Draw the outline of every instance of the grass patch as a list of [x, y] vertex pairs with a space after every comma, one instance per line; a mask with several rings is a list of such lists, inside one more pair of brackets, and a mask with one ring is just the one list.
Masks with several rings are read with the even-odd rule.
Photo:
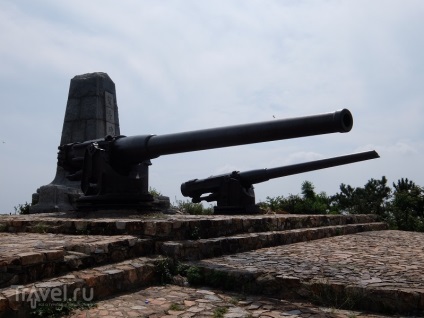
[[77, 310], [84, 310], [92, 308], [97, 305], [91, 302], [75, 301], [69, 299], [65, 302], [59, 303], [41, 303], [37, 304], [37, 308], [31, 311], [30, 317], [54, 318], [70, 314]]
[[40, 233], [46, 233], [48, 229], [48, 225], [45, 224], [41, 222], [39, 223], [38, 223], [31, 228], [35, 231], [33, 232]]
[[318, 303], [321, 305], [328, 307], [333, 307], [339, 309], [351, 309], [358, 308], [360, 304], [363, 300], [367, 298], [366, 290], [354, 288], [353, 289], [342, 286], [334, 286], [329, 282], [325, 278], [311, 285], [311, 293], [313, 302]]
[[168, 310], [173, 311], [181, 311], [185, 309], [185, 306], [182, 305], [177, 303], [172, 303], [169, 308]]
[[219, 307], [215, 309], [213, 313], [213, 317], [216, 318], [223, 318], [226, 313], [228, 312], [228, 308], [226, 307]]

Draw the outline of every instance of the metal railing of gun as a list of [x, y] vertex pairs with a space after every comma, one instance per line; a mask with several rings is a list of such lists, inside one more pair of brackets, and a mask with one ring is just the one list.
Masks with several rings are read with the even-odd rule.
[[372, 159], [380, 158], [376, 151], [363, 152], [319, 160], [268, 169], [260, 169], [242, 172], [234, 171], [231, 173], [213, 176], [203, 179], [196, 179], [185, 182], [181, 186], [181, 193], [187, 197], [191, 197], [193, 203], [198, 203], [202, 201], [212, 202], [217, 200], [217, 204], [214, 208], [215, 214], [244, 214], [259, 213], [259, 208], [255, 203], [255, 196], [253, 184], [257, 184], [272, 179], [341, 165]]
[[67, 178], [71, 180], [81, 180], [81, 188], [84, 194], [77, 202], [77, 208], [138, 208], [154, 199], [149, 193], [148, 180], [148, 168], [151, 164], [150, 160], [165, 155], [225, 147], [310, 136], [337, 132], [344, 133], [351, 131], [353, 119], [349, 110], [343, 109], [334, 112], [301, 117], [290, 118], [231, 126], [170, 134], [163, 135], [115, 136], [107, 136], [103, 139], [67, 144], [59, 146], [58, 165], [64, 168], [67, 173]]

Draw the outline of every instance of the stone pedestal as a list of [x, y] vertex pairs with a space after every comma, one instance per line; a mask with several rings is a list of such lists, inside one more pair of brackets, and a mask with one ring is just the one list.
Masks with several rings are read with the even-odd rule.
[[[102, 138], [108, 135], [120, 135], [118, 111], [116, 96], [115, 84], [106, 73], [97, 72], [75, 76], [71, 81], [60, 143], [59, 145]], [[30, 213], [40, 213], [75, 210], [74, 202], [82, 193], [80, 189], [80, 182], [70, 181], [66, 178], [68, 173], [62, 168], [57, 165], [56, 175], [53, 181], [47, 185], [41, 186], [33, 196]]]

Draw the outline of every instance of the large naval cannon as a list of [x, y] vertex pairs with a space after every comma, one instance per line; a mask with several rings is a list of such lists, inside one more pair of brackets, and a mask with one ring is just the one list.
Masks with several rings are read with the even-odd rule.
[[244, 172], [234, 171], [230, 173], [214, 176], [203, 179], [194, 179], [181, 184], [181, 193], [187, 197], [191, 197], [193, 203], [198, 203], [202, 201], [212, 202], [217, 200], [217, 204], [214, 208], [215, 214], [223, 213], [226, 214], [254, 213], [258, 212], [259, 208], [255, 203], [255, 196], [253, 184], [261, 183], [276, 178], [342, 165], [371, 159], [380, 158], [376, 151], [367, 151], [358, 153], [291, 165], [267, 169], [258, 169]]
[[325, 134], [338, 132], [345, 133], [351, 130], [353, 123], [353, 119], [349, 110], [344, 109], [333, 112], [301, 117], [290, 118], [231, 126], [170, 134], [163, 135], [115, 136], [107, 136], [103, 139], [67, 144], [59, 146], [58, 165], [66, 170], [68, 180], [81, 180], [81, 188], [84, 194], [77, 202], [77, 208], [138, 208], [153, 200], [148, 191], [148, 168], [151, 164], [150, 160], [165, 155], [240, 145]]

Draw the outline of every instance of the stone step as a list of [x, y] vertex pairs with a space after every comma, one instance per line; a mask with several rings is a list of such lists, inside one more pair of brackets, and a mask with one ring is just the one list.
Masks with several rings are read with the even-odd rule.
[[5, 287], [14, 284], [23, 284], [65, 273], [70, 271], [108, 263], [116, 262], [135, 257], [148, 255], [154, 253], [154, 243], [152, 239], [141, 239], [132, 235], [110, 236], [77, 235], [27, 233], [0, 233], [1, 244], [0, 249], [0, 287]]
[[310, 301], [323, 306], [337, 308], [368, 310], [374, 312], [411, 315], [417, 317], [424, 317], [424, 269], [422, 265], [424, 261], [424, 251], [423, 247], [424, 233], [384, 230], [365, 232], [328, 238], [300, 243], [267, 248], [197, 261], [191, 261], [187, 263], [197, 270], [191, 272], [192, 278], [197, 284], [249, 294], [265, 295], [278, 299]]
[[157, 243], [157, 251], [161, 254], [179, 260], [197, 260], [229, 254], [233, 254], [267, 247], [289, 244], [320, 239], [333, 236], [350, 234], [367, 231], [375, 231], [388, 229], [387, 223], [374, 222], [376, 223], [354, 224], [327, 226], [278, 231], [273, 231], [243, 234], [232, 236], [226, 236], [217, 238], [181, 241], [169, 241]]
[[89, 269], [74, 271], [64, 275], [49, 279], [43, 280], [29, 284], [19, 284], [5, 288], [0, 288], [0, 317], [28, 317], [31, 311], [38, 306], [46, 306], [46, 304], [52, 306], [58, 305], [70, 300], [77, 301], [90, 302], [96, 300], [104, 299], [112, 295], [157, 283], [158, 275], [155, 264], [161, 258], [153, 258], [139, 257], [112, 264], [94, 267]]
[[152, 239], [144, 239], [131, 235], [117, 235], [113, 236], [95, 235], [70, 235], [46, 233], [0, 233], [0, 239], [4, 242], [0, 248], [0, 287], [4, 287], [14, 284], [24, 284], [66, 273], [73, 270], [87, 268], [98, 265], [116, 262], [134, 257], [160, 254], [182, 260], [191, 260], [211, 257], [271, 246], [286, 244], [336, 235], [368, 230], [385, 229], [385, 224], [377, 223], [343, 225], [339, 226], [253, 233], [207, 239], [180, 241], [167, 241], [163, 243]]
[[0, 217], [0, 237], [3, 243], [0, 250], [0, 317], [13, 317], [28, 313], [32, 304], [41, 298], [46, 297], [54, 301], [64, 295], [77, 294], [81, 297], [92, 290], [96, 299], [102, 299], [120, 292], [157, 282], [161, 274], [157, 271], [161, 260], [165, 256], [180, 260], [195, 260], [233, 253], [237, 257], [242, 252], [272, 246], [314, 240], [345, 234], [386, 229], [386, 224], [378, 222], [376, 216], [370, 215], [258, 215], [236, 216], [202, 216], [180, 215], [170, 216], [160, 215], [115, 217], [73, 217], [68, 213], [53, 213], [48, 215], [8, 216]]
[[0, 232], [18, 233], [22, 232], [43, 233], [57, 233], [77, 235], [136, 235], [140, 237], [150, 238], [154, 237], [157, 240], [181, 240], [217, 237], [257, 232], [276, 231], [301, 228], [313, 228], [323, 226], [352, 224], [377, 222], [376, 215], [291, 215], [287, 214], [248, 215], [225, 216], [221, 215], [174, 215], [154, 214], [146, 215], [122, 213], [107, 215], [92, 212], [81, 215], [69, 212], [10, 216], [0, 217]]

